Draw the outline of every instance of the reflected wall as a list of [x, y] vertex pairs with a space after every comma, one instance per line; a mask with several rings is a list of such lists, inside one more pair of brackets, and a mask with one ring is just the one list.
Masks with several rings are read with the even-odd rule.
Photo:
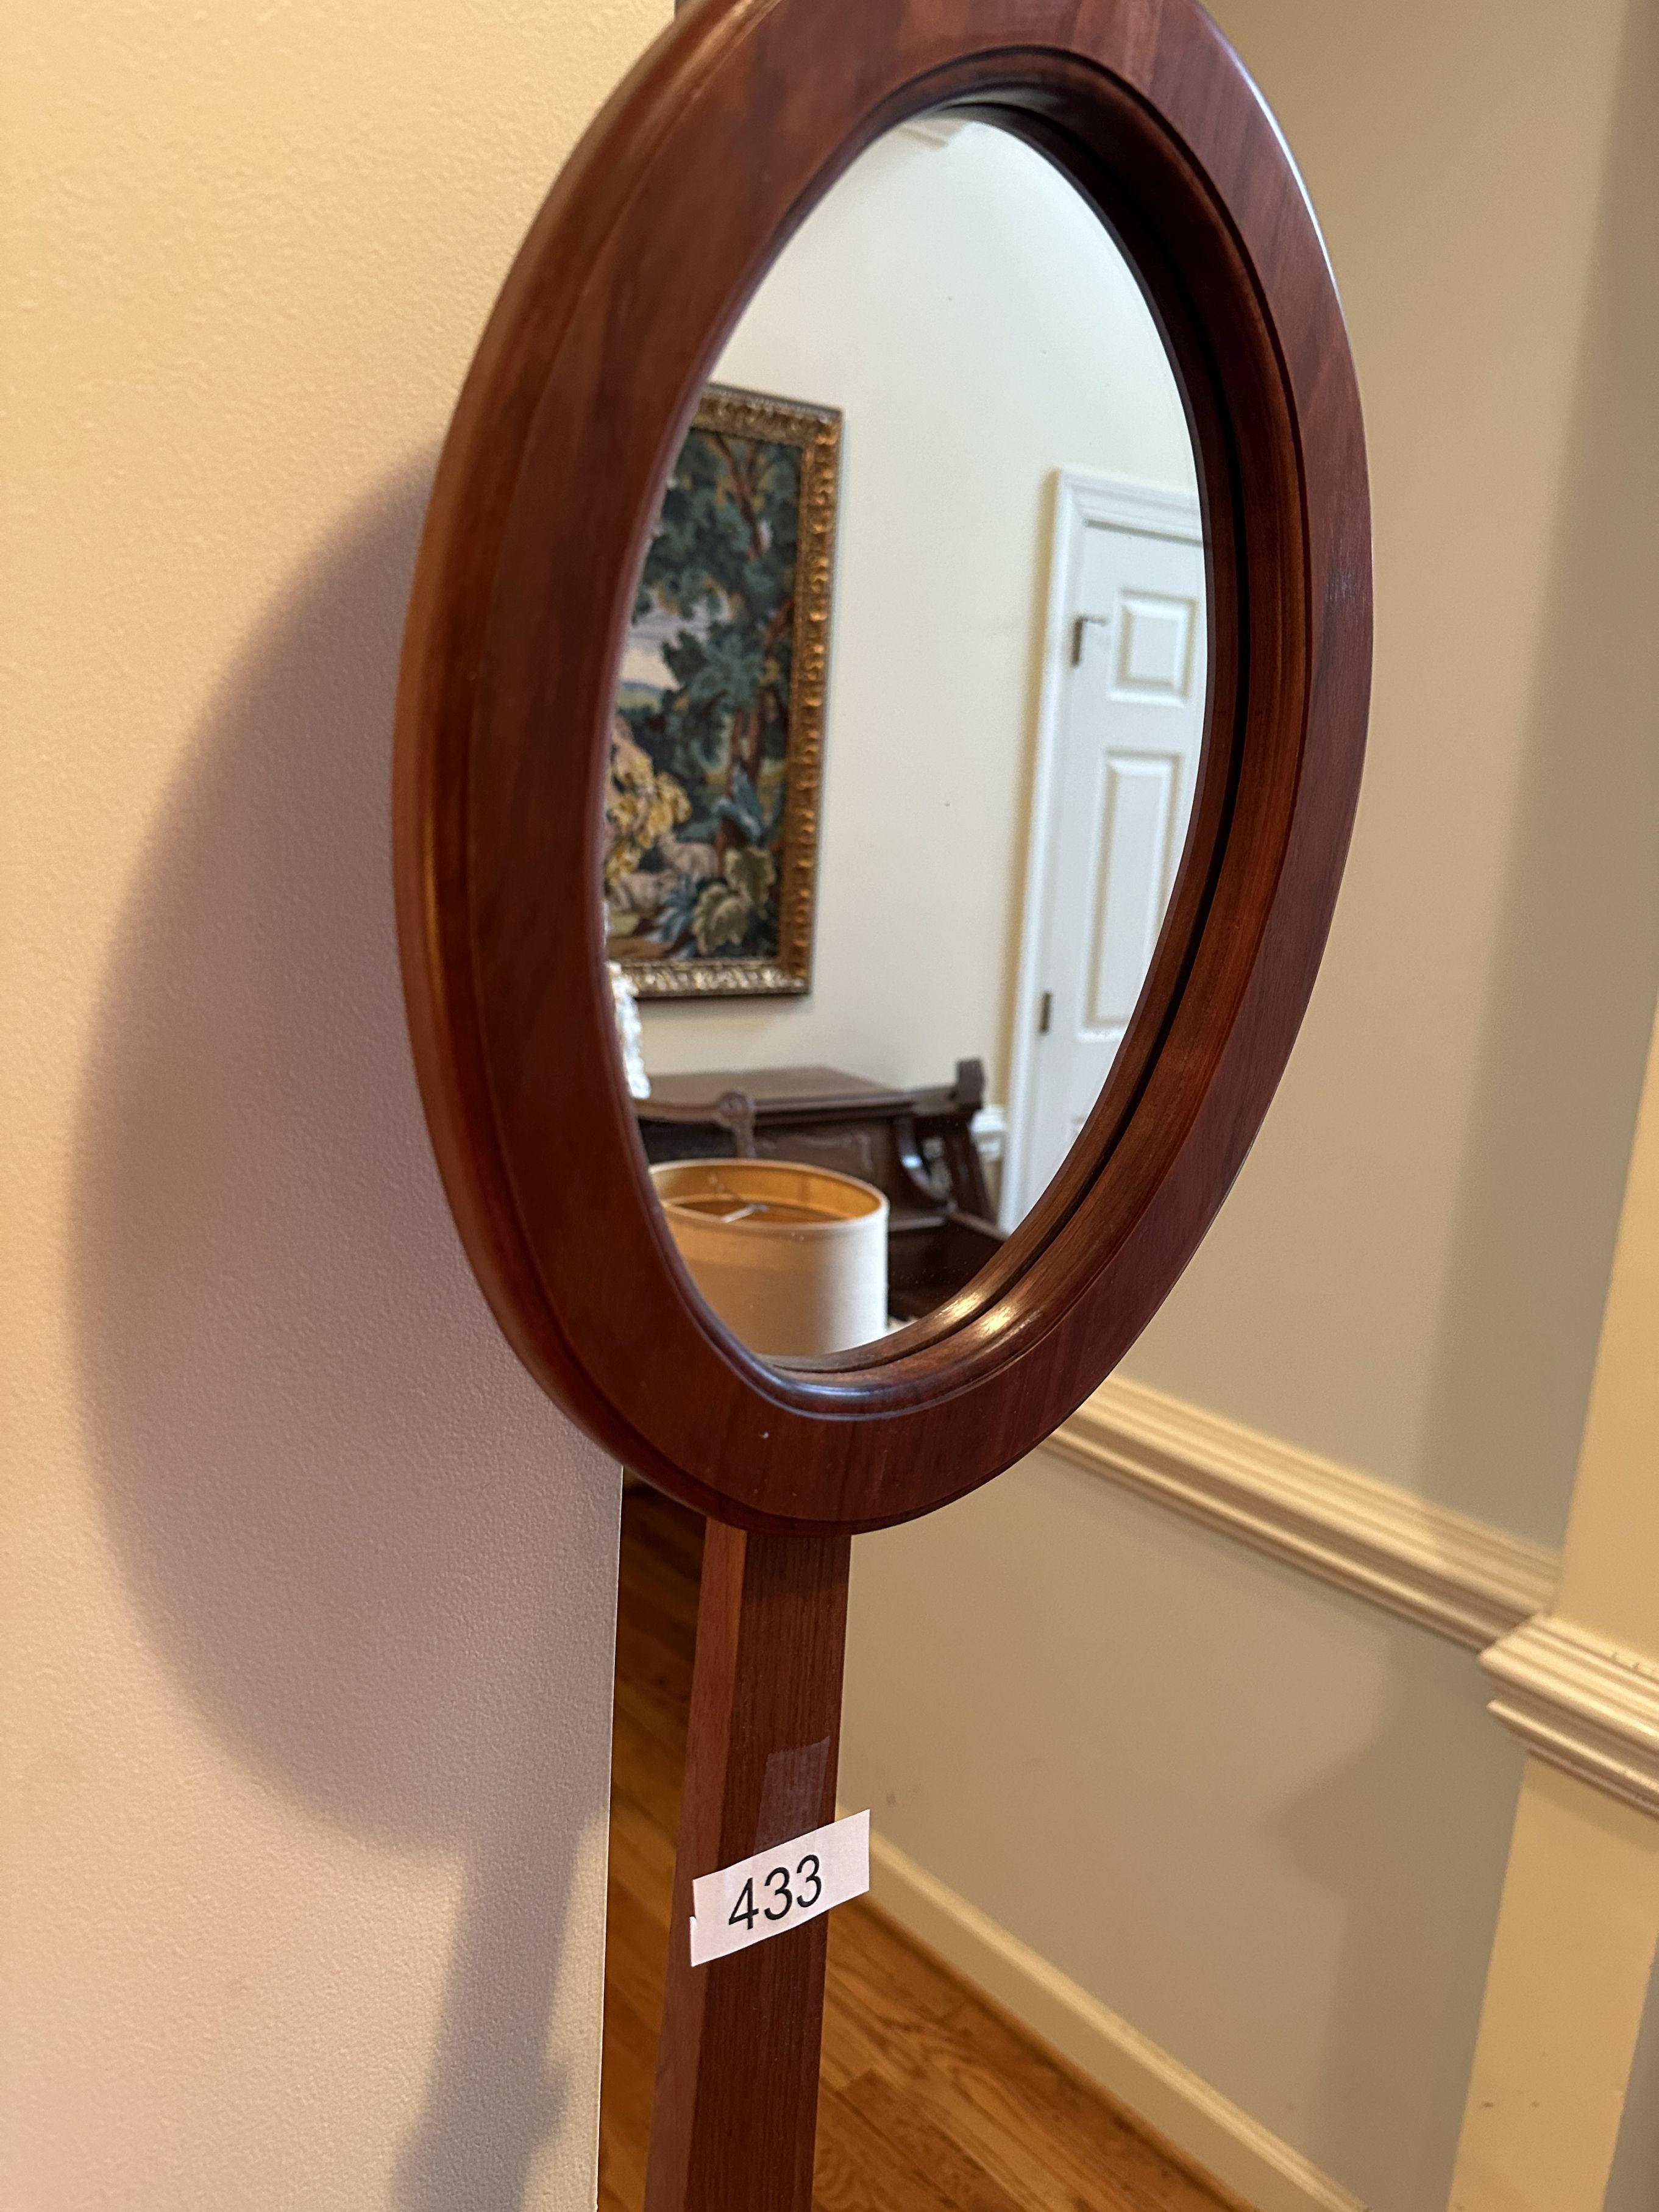
[[[921, 1316], [963, 1288], [1039, 1196], [1083, 1124], [1132, 1012], [1176, 873], [1197, 778], [1206, 696], [1206, 591], [1193, 454], [1175, 375], [1132, 272], [1093, 210], [1041, 155], [1002, 130], [939, 114], [892, 131], [861, 156], [777, 259], [726, 347], [665, 499], [622, 668], [612, 742], [606, 878], [611, 951], [640, 987], [646, 1146], [684, 1256], [717, 1309], [757, 1350], [832, 1352]], [[762, 699], [789, 684], [769, 631], [724, 621], [721, 590], [781, 589], [769, 496], [799, 549], [799, 578], [829, 502], [827, 698], [811, 736], [816, 788], [810, 986], [793, 998], [709, 994], [656, 995], [700, 955], [774, 951], [750, 902], [793, 903], [798, 777], [738, 708], [722, 729], [702, 695], [744, 653], [766, 671]], [[744, 1135], [672, 1141], [659, 1116], [689, 1111], [702, 1084], [705, 1103], [751, 1091], [771, 1125], [761, 1152], [870, 1183], [887, 1201], [866, 1240], [889, 1249], [890, 1297], [871, 1281], [857, 1322], [817, 1296], [787, 1315], [789, 1223], [761, 1220], [763, 1177], [667, 1171], [685, 1155], [747, 1150]], [[851, 1248], [855, 1202], [843, 1184], [786, 1194], [823, 1209], [825, 1236]], [[707, 1214], [740, 1214], [750, 1279], [725, 1265]], [[795, 597], [795, 690], [805, 699], [804, 587]], [[1089, 505], [1097, 485], [1122, 488], [1131, 512]], [[702, 587], [700, 562], [720, 568], [721, 591]], [[875, 1131], [883, 1092], [896, 1137]], [[954, 1217], [923, 1250], [941, 1204]], [[747, 570], [729, 557], [748, 530]]]
[[[899, 130], [866, 153], [817, 212], [763, 283], [715, 368], [717, 380], [819, 402], [843, 411], [845, 447], [830, 671], [821, 882], [812, 997], [803, 1003], [642, 1007], [647, 1063], [655, 1073], [820, 1061], [899, 1085], [943, 1083], [964, 1052], [985, 1057], [990, 1098], [1006, 1099], [1013, 984], [1012, 944], [1021, 895], [1054, 471], [1079, 466], [1188, 491], [1195, 489], [1189, 438], [1158, 336], [1127, 267], [1091, 212], [1056, 172], [1003, 132], [977, 125], [940, 136]], [[932, 732], [946, 716], [961, 762], [942, 812]]]

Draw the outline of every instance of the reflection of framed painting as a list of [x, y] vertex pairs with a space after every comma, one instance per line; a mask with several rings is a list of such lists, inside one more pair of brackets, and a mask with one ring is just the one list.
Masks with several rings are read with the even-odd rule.
[[839, 412], [710, 386], [680, 451], [646, 563], [624, 652], [612, 728], [604, 872], [609, 957], [623, 963], [641, 998], [801, 994], [810, 988], [829, 615], [841, 428]]

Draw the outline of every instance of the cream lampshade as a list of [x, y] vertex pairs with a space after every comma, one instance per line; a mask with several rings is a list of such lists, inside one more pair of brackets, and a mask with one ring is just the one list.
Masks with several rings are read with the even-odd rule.
[[706, 1302], [751, 1351], [781, 1357], [812, 1355], [847, 1349], [881, 1336], [887, 1325], [887, 1199], [874, 1187], [840, 1172], [769, 1159], [689, 1161], [656, 1164], [649, 1170], [678, 1249]]

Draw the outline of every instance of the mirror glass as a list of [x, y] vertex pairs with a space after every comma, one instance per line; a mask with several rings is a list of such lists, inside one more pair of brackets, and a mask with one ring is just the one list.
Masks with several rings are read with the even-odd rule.
[[938, 116], [894, 131], [860, 159], [774, 264], [728, 344], [667, 486], [618, 678], [607, 789], [605, 900], [619, 1029], [647, 1158], [675, 1240], [703, 1297], [755, 1352], [781, 1358], [834, 1353], [924, 1316], [965, 1288], [1042, 1193], [1085, 1123], [1134, 1012], [1178, 872], [1197, 777], [1206, 683], [1206, 563], [1192, 447], [1176, 377], [1132, 271], [1091, 210], [1042, 156], [995, 126]]

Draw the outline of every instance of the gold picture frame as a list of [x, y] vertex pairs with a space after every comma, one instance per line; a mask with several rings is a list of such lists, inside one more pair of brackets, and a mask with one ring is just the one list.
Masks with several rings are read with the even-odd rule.
[[723, 386], [708, 386], [676, 462], [639, 590], [619, 675], [605, 811], [605, 880], [607, 950], [643, 1000], [803, 995], [811, 989], [842, 415], [837, 410]]

